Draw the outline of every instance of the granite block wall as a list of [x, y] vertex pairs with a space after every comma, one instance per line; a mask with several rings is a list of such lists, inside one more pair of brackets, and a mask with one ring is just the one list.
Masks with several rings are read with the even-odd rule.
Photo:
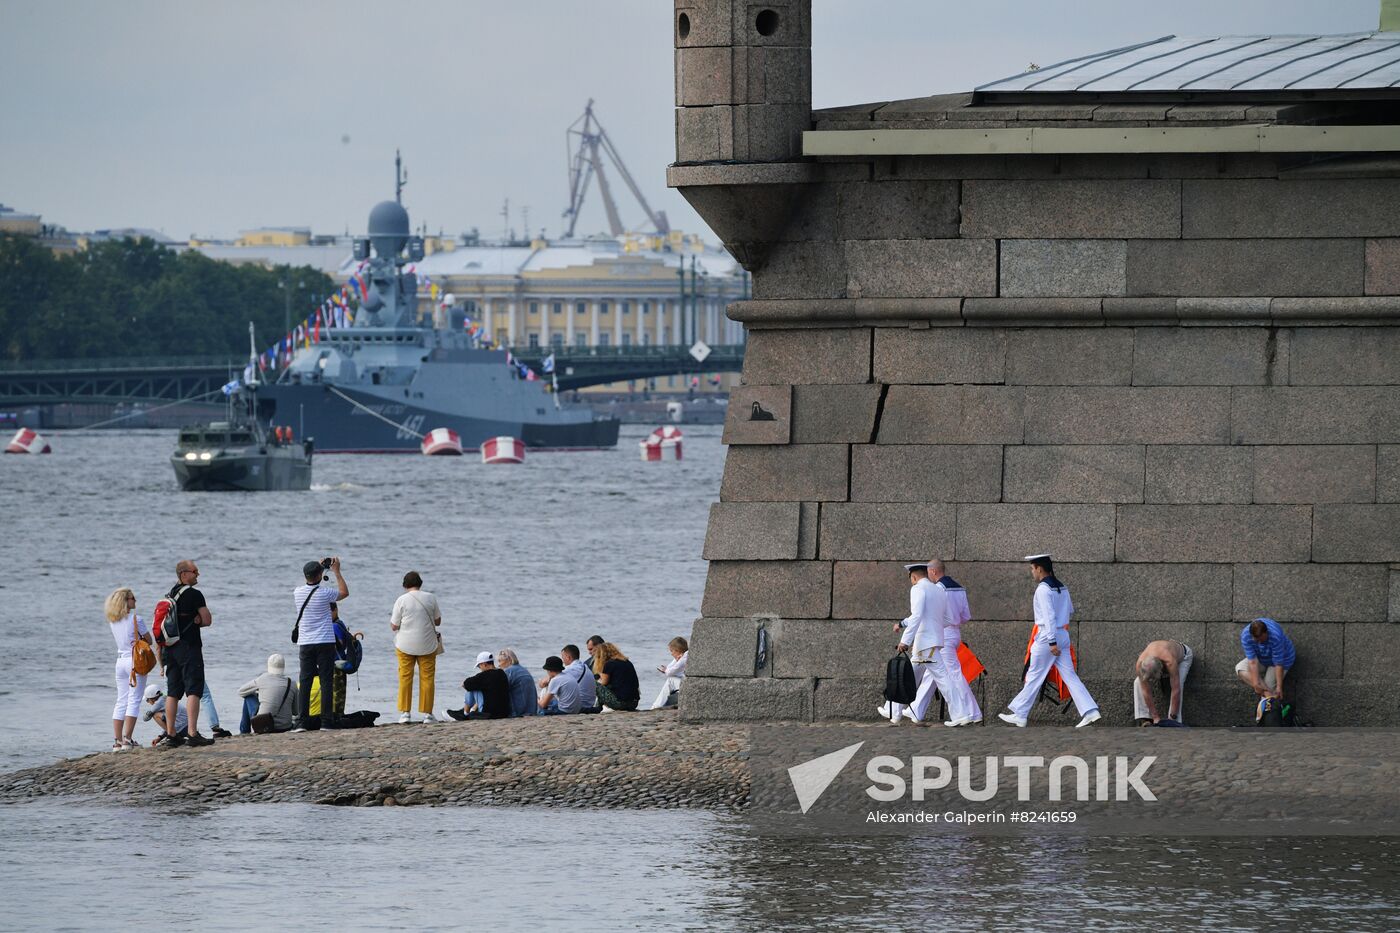
[[[1019, 687], [1033, 589], [1022, 555], [1052, 551], [1078, 610], [1072, 627], [1083, 676], [1112, 724], [1131, 720], [1131, 663], [1149, 639], [1181, 638], [1197, 652], [1187, 691], [1187, 722], [1206, 726], [1250, 722], [1253, 696], [1233, 679], [1241, 626], [1260, 614], [1279, 619], [1297, 644], [1301, 715], [1322, 726], [1400, 722], [1400, 298], [1400, 209], [1400, 178], [1301, 177], [1272, 159], [1149, 156], [880, 158], [799, 184], [791, 218], [753, 274], [753, 299], [729, 309], [749, 330], [743, 385], [732, 396], [723, 482], [703, 550], [710, 570], [680, 712], [684, 719], [871, 719], [908, 595], [902, 562], [942, 557], [969, 592], [973, 618], [964, 635], [989, 668], [981, 689], [989, 718]], [[755, 667], [753, 646], [761, 619], [771, 646], [766, 666]], [[747, 422], [752, 400], [762, 400], [779, 423]], [[1042, 707], [1036, 722], [1072, 722]]]

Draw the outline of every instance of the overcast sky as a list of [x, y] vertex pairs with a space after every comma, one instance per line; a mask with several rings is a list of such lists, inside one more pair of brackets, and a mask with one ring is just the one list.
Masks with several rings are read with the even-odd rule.
[[[217, 3], [180, 0], [0, 0], [0, 201], [76, 230], [131, 226], [156, 228], [174, 237], [231, 235], [255, 226], [301, 225], [323, 232], [359, 231], [373, 202], [392, 196], [393, 149], [402, 148], [410, 180], [404, 196], [415, 222], [453, 234], [476, 225], [487, 236], [502, 232], [501, 202], [508, 196], [515, 228], [528, 205], [531, 228], [557, 234], [568, 197], [565, 132], [589, 98], [647, 197], [682, 229], [704, 229], [680, 197], [664, 187], [664, 167], [674, 157], [671, 0], [416, 0], [412, 3], [347, 0], [245, 0]], [[956, 91], [1054, 61], [1164, 35], [1340, 33], [1375, 29], [1380, 0], [962, 0], [814, 0], [814, 106], [821, 107]], [[606, 228], [596, 197], [582, 215], [581, 233]], [[625, 224], [639, 226], [643, 217], [617, 184]]]

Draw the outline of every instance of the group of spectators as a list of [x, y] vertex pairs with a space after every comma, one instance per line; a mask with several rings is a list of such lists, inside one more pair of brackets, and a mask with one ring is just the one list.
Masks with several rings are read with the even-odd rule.
[[[547, 657], [543, 664], [543, 677], [536, 681], [523, 665], [514, 649], [504, 648], [495, 653], [481, 652], [476, 659], [477, 673], [464, 680], [465, 695], [462, 708], [446, 710], [451, 719], [463, 720], [479, 718], [494, 719], [538, 715], [562, 715], [637, 710], [641, 701], [636, 668], [616, 645], [595, 634], [587, 640], [588, 662], [583, 661], [578, 646], [566, 643], [557, 655]], [[651, 709], [674, 707], [688, 658], [688, 643], [684, 637], [675, 637], [668, 645], [673, 661], [656, 669], [665, 675], [665, 682]], [[410, 722], [408, 711], [402, 712], [400, 722]]]
[[[210, 611], [197, 585], [200, 571], [193, 560], [177, 563], [177, 583], [165, 596], [171, 607], [159, 641], [136, 611], [137, 600], [131, 588], [119, 588], [106, 599], [106, 616], [117, 645], [113, 752], [135, 747], [134, 730], [138, 717], [153, 722], [162, 730], [152, 745], [201, 747], [214, 741], [198, 732], [200, 711], [208, 710], [213, 737], [226, 738], [205, 679], [201, 631], [213, 623]], [[270, 655], [265, 670], [238, 690], [244, 701], [241, 733], [348, 728], [372, 725], [378, 713], [344, 714], [346, 674], [357, 669], [363, 632], [349, 632], [339, 618], [339, 603], [350, 595], [338, 557], [305, 563], [303, 581], [292, 593], [296, 615], [291, 637], [298, 647], [298, 681], [289, 678], [282, 654]], [[476, 655], [476, 672], [465, 679], [463, 706], [446, 710], [446, 717], [457, 720], [638, 710], [641, 700], [638, 676], [632, 661], [614, 644], [596, 634], [587, 640], [586, 658], [573, 643], [544, 660], [538, 681], [509, 647]], [[440, 606], [417, 572], [409, 571], [389, 616], [398, 664], [398, 722], [412, 723], [413, 680], [417, 674], [421, 723], [440, 722], [434, 712], [437, 659], [444, 651]], [[677, 636], [668, 644], [672, 660], [656, 669], [666, 677], [652, 710], [675, 706], [689, 654], [686, 639]], [[149, 672], [137, 673], [146, 650], [153, 651], [166, 684], [146, 684]]]

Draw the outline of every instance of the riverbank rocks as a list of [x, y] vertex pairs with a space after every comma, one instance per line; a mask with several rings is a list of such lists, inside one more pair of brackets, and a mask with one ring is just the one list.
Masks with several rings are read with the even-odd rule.
[[[253, 736], [221, 740], [211, 748], [104, 752], [0, 776], [0, 804], [55, 797], [91, 798], [105, 804], [142, 805], [187, 812], [238, 803], [269, 802], [373, 807], [534, 806], [564, 809], [683, 809], [752, 815], [796, 810], [787, 769], [858, 742], [864, 756], [841, 780], [853, 810], [868, 806], [866, 760], [886, 753], [906, 762], [917, 756], [939, 755], [949, 761], [1014, 761], [1006, 756], [1077, 756], [1087, 762], [1152, 758], [1146, 781], [1158, 799], [1156, 818], [1188, 814], [1222, 819], [1259, 818], [1261, 808], [1239, 809], [1240, 792], [1256, 789], [1291, 817], [1330, 815], [1350, 826], [1360, 818], [1378, 833], [1400, 826], [1400, 731], [1379, 729], [1211, 729], [1071, 728], [1072, 716], [1048, 728], [1018, 730], [995, 723], [967, 728], [841, 722], [822, 724], [790, 722], [756, 726], [684, 723], [673, 712], [556, 717], [432, 726], [388, 726], [358, 731]], [[1309, 771], [1309, 781], [1294, 781], [1301, 768]]]

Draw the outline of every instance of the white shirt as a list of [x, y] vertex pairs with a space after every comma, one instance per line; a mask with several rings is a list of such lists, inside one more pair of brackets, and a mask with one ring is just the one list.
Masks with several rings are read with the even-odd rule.
[[[335, 639], [330, 604], [337, 601], [339, 593], [338, 586], [323, 582], [314, 586], [304, 583], [294, 590], [293, 611], [301, 614], [297, 644], [302, 646], [329, 643], [333, 643]], [[314, 588], [315, 594], [307, 601]], [[307, 606], [302, 613], [303, 602]]]
[[933, 649], [943, 646], [943, 630], [946, 624], [948, 611], [947, 592], [925, 578], [918, 581], [910, 590], [911, 614], [901, 623], [904, 627], [901, 644], [913, 646], [913, 660], [930, 660]]
[[947, 594], [948, 610], [948, 624], [960, 627], [970, 620], [970, 608], [966, 591], [950, 577], [946, 575], [935, 584]]
[[578, 687], [581, 705], [590, 708], [597, 706], [596, 693], [596, 681], [591, 670], [580, 659], [576, 659], [565, 667], [565, 669], [560, 676], [566, 677], [575, 682]]
[[664, 673], [666, 677], [684, 678], [688, 659], [688, 651], [683, 653], [679, 658], [675, 658], [669, 663], [665, 667]]
[[[119, 658], [131, 657], [135, 638], [132, 613], [122, 619], [109, 624], [116, 643]], [[136, 615], [135, 624], [150, 641], [149, 632], [144, 622], [140, 617]]]
[[[1069, 639], [1066, 631], [1070, 623], [1069, 617], [1074, 611], [1068, 588], [1061, 583], [1057, 589], [1047, 580], [1040, 581], [1036, 588], [1033, 599], [1033, 608], [1034, 620], [1037, 627], [1037, 639], [1047, 644], [1060, 642], [1062, 646], [1068, 644]], [[1061, 632], [1065, 632], [1062, 640]]]
[[406, 591], [396, 599], [391, 614], [391, 626], [399, 626], [395, 635], [395, 648], [405, 654], [418, 656], [432, 654], [437, 650], [437, 629], [434, 623], [440, 616], [439, 605], [434, 595], [421, 589]]

